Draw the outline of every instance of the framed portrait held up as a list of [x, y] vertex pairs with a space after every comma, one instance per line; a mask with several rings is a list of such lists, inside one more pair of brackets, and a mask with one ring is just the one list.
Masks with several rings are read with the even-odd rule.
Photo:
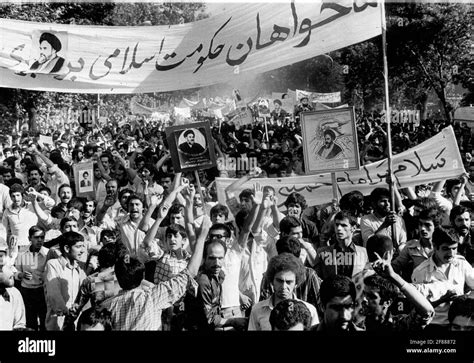
[[208, 122], [198, 122], [196, 123], [169, 127], [165, 130], [173, 164], [173, 167], [176, 172], [182, 172], [206, 169], [216, 166], [216, 158], [214, 148], [214, 142], [211, 135], [210, 126]]
[[75, 182], [76, 192], [77, 197], [94, 197], [94, 183], [93, 185], [94, 178], [94, 174], [93, 163], [80, 163], [73, 166]]
[[359, 169], [360, 165], [357, 136], [354, 111], [353, 106], [344, 108], [316, 111], [305, 112], [301, 114], [301, 124], [303, 140], [303, 148], [306, 174], [321, 174]]

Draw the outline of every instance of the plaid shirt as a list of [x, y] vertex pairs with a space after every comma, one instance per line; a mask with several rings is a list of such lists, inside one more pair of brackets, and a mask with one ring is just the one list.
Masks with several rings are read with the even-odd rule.
[[82, 283], [77, 297], [75, 302], [80, 305], [81, 308], [90, 300], [92, 307], [99, 305], [104, 300], [112, 296], [116, 296], [119, 292], [121, 290], [114, 272], [114, 267], [110, 267], [101, 272], [97, 272], [87, 277]]
[[154, 283], [157, 284], [160, 282], [167, 281], [178, 274], [186, 268], [190, 259], [191, 255], [183, 249], [181, 250], [182, 258], [178, 257], [177, 253], [174, 251], [170, 251], [166, 253], [156, 262], [156, 266], [154, 278]]
[[151, 330], [156, 331], [161, 330], [161, 318], [162, 310], [170, 306], [180, 299], [185, 293], [188, 286], [193, 278], [186, 269], [179, 274], [168, 281], [160, 283], [149, 290], [145, 291], [139, 287], [131, 290], [121, 291], [118, 295], [104, 301], [101, 305], [112, 312], [112, 324], [113, 330]]

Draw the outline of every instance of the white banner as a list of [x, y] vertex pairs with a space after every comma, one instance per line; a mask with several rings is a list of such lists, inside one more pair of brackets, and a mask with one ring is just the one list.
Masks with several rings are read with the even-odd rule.
[[274, 69], [360, 42], [381, 34], [381, 6], [375, 1], [355, 1], [335, 0], [334, 2], [240, 3], [228, 5], [228, 11], [207, 19], [191, 23], [167, 26], [115, 27], [66, 25], [49, 23], [39, 23], [0, 19], [0, 86], [5, 87], [47, 91], [86, 93], [141, 93], [193, 88], [234, 81], [241, 75], [249, 76]]
[[312, 92], [300, 90], [296, 90], [296, 96], [299, 101], [302, 97], [308, 97], [309, 100], [314, 103], [334, 103], [341, 102], [341, 92], [326, 93], [322, 93]]
[[[408, 150], [393, 157], [393, 173], [396, 186], [400, 188], [425, 184], [445, 179], [454, 178], [465, 173], [461, 157], [452, 127], [450, 126], [431, 138], [413, 148]], [[261, 178], [252, 180], [244, 184], [241, 189], [252, 187], [253, 183], [258, 182], [263, 186], [270, 185], [275, 188], [280, 206], [281, 207], [289, 194], [293, 192], [298, 192], [304, 196], [309, 206], [322, 204], [331, 202], [333, 194], [330, 173], [325, 175], [303, 176], [284, 178]], [[386, 183], [387, 171], [387, 162], [385, 158], [383, 161], [373, 163], [363, 166], [360, 170], [336, 173], [339, 197], [353, 190], [358, 190], [367, 196], [375, 187], [389, 187]], [[237, 179], [228, 178], [217, 178], [217, 186], [219, 203], [225, 203], [225, 188]]]

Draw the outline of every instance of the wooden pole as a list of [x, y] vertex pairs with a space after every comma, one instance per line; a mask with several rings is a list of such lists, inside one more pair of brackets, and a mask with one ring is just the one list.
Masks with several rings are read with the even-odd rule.
[[338, 191], [337, 184], [336, 173], [332, 172], [334, 173], [331, 173], [332, 186], [333, 198], [333, 203], [337, 205], [338, 203]]
[[[384, 0], [381, 0], [381, 10], [382, 14], [381, 18], [382, 24], [382, 35], [384, 76], [384, 85], [385, 107], [386, 112], [387, 134], [387, 146], [388, 154], [387, 158], [388, 166], [388, 176], [387, 180], [389, 188], [390, 194], [391, 207], [391, 211], [395, 211], [395, 197], [392, 173], [392, 163], [392, 155], [391, 132], [391, 114], [389, 98], [388, 71], [387, 53], [386, 30], [386, 25], [385, 4]], [[394, 245], [398, 245], [395, 223], [391, 227], [392, 229], [392, 240]]]

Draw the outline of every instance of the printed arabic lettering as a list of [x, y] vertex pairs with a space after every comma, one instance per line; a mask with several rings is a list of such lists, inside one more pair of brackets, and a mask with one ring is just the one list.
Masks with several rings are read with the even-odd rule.
[[[312, 30], [327, 24], [337, 19], [350, 13], [352, 9], [351, 7], [346, 7], [338, 4], [332, 3], [323, 3], [320, 10], [322, 15], [324, 9], [330, 9], [335, 10], [338, 14], [333, 15], [313, 25], [310, 19], [306, 18], [301, 22], [299, 33], [302, 34], [306, 32], [308, 33], [301, 43], [293, 47], [301, 47], [305, 46], [309, 43]], [[303, 25], [307, 26], [303, 28]]]
[[141, 62], [137, 62], [136, 59], [136, 55], [139, 44], [139, 42], [137, 42], [135, 46], [132, 58], [131, 66], [136, 69], [141, 67], [144, 63], [147, 63], [152, 60], [155, 56], [156, 55], [152, 55], [151, 57], [146, 58]]
[[[183, 63], [186, 59], [187, 58], [183, 58], [182, 60], [176, 63], [168, 65], [161, 65], [156, 62], [155, 65], [156, 70], [163, 71], [165, 71], [176, 68], [177, 67]], [[165, 61], [176, 56], [176, 54], [174, 51], [171, 55], [167, 54], [163, 58]]]
[[[437, 164], [435, 165], [432, 164], [431, 166], [427, 167], [424, 166], [420, 156], [418, 155], [417, 151], [414, 151], [414, 153], [420, 164], [420, 167], [423, 171], [428, 172], [432, 170], [436, 170], [439, 167], [444, 167], [446, 160], [443, 158], [442, 157], [443, 163], [440, 165]], [[441, 150], [441, 151], [437, 156], [436, 158], [442, 154], [446, 148], [445, 148]]]
[[127, 47], [125, 51], [124, 60], [123, 62], [121, 71], [118, 73], [123, 74], [124, 74], [128, 72], [130, 69], [130, 65], [128, 69], [125, 69], [125, 65], [127, 61], [128, 55], [130, 48], [131, 47]]
[[116, 57], [120, 54], [120, 49], [117, 48], [112, 54], [107, 57], [103, 64], [109, 69], [103, 74], [98, 76], [94, 74], [94, 66], [101, 56], [98, 56], [96, 60], [93, 63], [90, 68], [89, 74], [89, 78], [93, 80], [97, 80], [102, 78], [108, 75], [110, 72], [112, 68], [112, 64], [109, 60]]
[[[299, 34], [302, 34], [306, 32], [308, 33], [304, 39], [297, 45], [293, 47], [302, 47], [307, 45], [310, 39], [312, 27], [311, 26], [311, 20], [307, 18], [305, 18], [301, 23], [300, 27]], [[306, 26], [304, 29], [303, 26]]]
[[294, 0], [292, 0], [291, 4], [291, 8], [292, 14], [294, 21], [294, 29], [293, 36], [295, 36], [297, 31], [298, 25], [298, 18], [295, 5]]
[[[249, 48], [248, 52], [239, 58], [234, 60], [229, 58], [229, 55], [232, 48], [232, 46], [230, 46], [228, 51], [227, 54], [226, 61], [230, 66], [234, 66], [242, 64], [244, 62], [251, 51], [253, 46], [253, 42], [251, 37], [249, 37], [247, 41], [247, 44]], [[242, 43], [239, 43], [236, 48], [238, 50], [242, 49], [243, 45]]]
[[[290, 31], [290, 29], [286, 27], [282, 27], [275, 24], [273, 26], [273, 31], [271, 35], [270, 36], [270, 41], [266, 43], [262, 44], [260, 42], [261, 33], [260, 18], [259, 13], [257, 13], [257, 38], [256, 49], [262, 49], [271, 45], [277, 41], [283, 41], [287, 39], [289, 35]], [[285, 36], [281, 36], [281, 34], [284, 34]]]
[[[202, 42], [193, 52], [189, 54], [181, 61], [172, 65], [164, 66], [161, 65], [157, 63], [155, 64], [155, 68], [159, 71], [166, 71], [174, 68], [178, 66], [183, 63], [186, 59], [191, 57], [197, 52], [201, 52], [201, 51], [203, 47]], [[167, 54], [162, 58], [166, 61], [167, 59], [172, 58], [176, 56], [177, 55], [174, 51], [171, 55]]]
[[357, 5], [357, 1], [355, 0], [353, 3], [354, 11], [357, 12], [361, 12], [365, 10], [368, 6], [375, 7], [379, 6], [378, 5], [377, 2], [366, 2], [361, 6], [360, 7]]
[[[126, 64], [130, 47], [127, 47], [125, 51], [124, 60], [123, 62], [121, 71], [118, 73], [123, 74], [124, 74], [131, 70], [132, 67], [136, 69], [141, 67], [143, 64], [148, 62], [153, 59], [155, 55], [150, 56], [152, 57], [146, 58], [141, 62], [140, 63], [136, 61], [136, 54], [138, 49], [139, 43], [138, 41], [134, 47], [134, 51], [132, 56], [132, 60], [127, 69], [124, 69]], [[116, 51], [118, 50], [117, 48]]]
[[[82, 71], [84, 67], [85, 63], [84, 59], [82, 57], [78, 59], [79, 66], [77, 67], [73, 66], [71, 62], [70, 63], [69, 61], [67, 66], [69, 69], [68, 73], [62, 75], [58, 75], [54, 77], [54, 78], [58, 80], [62, 80], [66, 78], [70, 73], [75, 72], [73, 73], [78, 73]], [[70, 79], [70, 81], [75, 81], [75, 80], [77, 77], [76, 76], [72, 76]]]
[[214, 52], [212, 49], [214, 40], [218, 33], [229, 23], [232, 18], [231, 16], [215, 33], [213, 37], [210, 42], [209, 47], [208, 55], [204, 57], [201, 56], [198, 60], [199, 66], [192, 73], [196, 73], [202, 66], [204, 62], [207, 58], [212, 59], [214, 59], [219, 56], [219, 55], [222, 51], [224, 47], [223, 43], [219, 45], [215, 48]]
[[10, 54], [10, 57], [18, 62], [18, 63], [13, 65], [12, 67], [17, 66], [17, 65], [23, 63], [21, 62], [25, 62], [27, 63], [25, 59], [24, 58], [14, 53], [21, 51], [25, 48], [25, 44], [20, 44], [14, 48]]

